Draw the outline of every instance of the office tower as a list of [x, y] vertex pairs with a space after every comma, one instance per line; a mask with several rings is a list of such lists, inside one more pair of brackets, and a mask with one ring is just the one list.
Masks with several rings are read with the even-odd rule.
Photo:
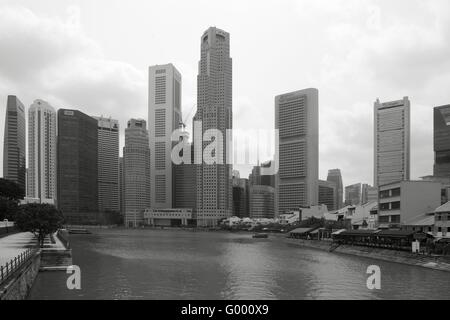
[[57, 124], [56, 117], [56, 113], [53, 107], [43, 100], [35, 100], [29, 109], [28, 132], [28, 170], [29, 192], [28, 197], [40, 199], [41, 202], [54, 203], [57, 198], [57, 177], [56, 173], [57, 167], [57, 147], [56, 128]]
[[[175, 181], [174, 184], [174, 208], [190, 209], [195, 210], [196, 202], [196, 165], [191, 163], [183, 163], [177, 165], [173, 164]], [[191, 152], [191, 159], [193, 159], [193, 149], [191, 144], [187, 142], [188, 148]], [[188, 135], [185, 131], [182, 139], [188, 140]], [[183, 150], [181, 150], [180, 157], [183, 157]]]
[[[199, 73], [197, 79], [197, 112], [193, 120], [202, 122], [201, 136], [196, 136], [194, 127], [194, 138], [195, 158], [203, 163], [197, 166], [197, 194], [196, 205], [198, 225], [216, 226], [220, 219], [232, 216], [232, 168], [226, 139], [227, 135], [226, 130], [232, 128], [232, 60], [230, 56], [230, 35], [226, 32], [211, 26], [201, 37], [201, 58], [199, 64]], [[201, 144], [203, 134], [210, 129], [220, 130], [223, 138], [223, 147], [216, 150], [213, 155], [219, 163], [206, 164], [203, 155], [203, 151], [212, 141], [206, 141]]]
[[369, 202], [377, 201], [378, 199], [378, 195], [377, 188], [371, 186], [367, 184], [362, 184], [361, 193], [361, 204], [365, 204]]
[[336, 195], [337, 191], [337, 188], [335, 183], [334, 182], [319, 180], [319, 198], [318, 203], [319, 205], [323, 205], [323, 204], [327, 206], [328, 211], [331, 211], [338, 210], [336, 203], [337, 199]]
[[57, 163], [58, 171], [58, 206], [69, 223], [85, 223], [98, 222], [98, 120], [85, 114], [77, 110], [58, 109], [58, 159]]
[[151, 193], [150, 182], [150, 153], [148, 132], [146, 128], [146, 121], [141, 119], [130, 119], [125, 130], [125, 144], [123, 152], [124, 164], [124, 173], [125, 201], [124, 205], [125, 211], [125, 226], [130, 227], [136, 227], [141, 226], [144, 222], [144, 210], [150, 207], [150, 197]]
[[244, 178], [240, 178], [239, 176], [233, 176], [232, 182], [233, 190], [233, 215], [241, 218], [245, 217], [249, 217], [249, 180]]
[[273, 187], [275, 187], [275, 175], [262, 175], [261, 172], [261, 168], [270, 168], [272, 163], [272, 161], [268, 161], [260, 165], [254, 166], [250, 175], [249, 176], [249, 183], [253, 185], [265, 185]]
[[16, 182], [23, 190], [25, 195], [26, 189], [26, 132], [25, 107], [17, 97], [10, 94], [7, 98], [7, 102], [5, 122], [4, 137], [3, 162], [3, 178]]
[[99, 199], [98, 208], [100, 212], [120, 212], [119, 182], [119, 125], [118, 120], [114, 120], [110, 118], [98, 117], [94, 117], [98, 122], [98, 201]]
[[250, 218], [255, 219], [259, 219], [264, 218], [271, 219], [275, 217], [274, 204], [275, 192], [275, 188], [265, 185], [250, 185], [249, 190], [249, 204]]
[[435, 154], [434, 167], [434, 171], [433, 175], [439, 177], [450, 177], [450, 105], [444, 105], [446, 106], [435, 107], [434, 110], [434, 150]]
[[336, 210], [337, 210], [343, 207], [343, 182], [341, 173], [340, 169], [330, 169], [328, 172], [327, 181], [335, 183], [336, 187], [336, 195], [335, 193], [336, 199], [335, 201], [336, 205]]
[[124, 164], [123, 157], [120, 157], [119, 160], [119, 179], [120, 199], [120, 212], [123, 217], [125, 213], [124, 207], [125, 199], [125, 195], [124, 176]]
[[151, 66], [149, 69], [149, 81], [148, 122], [151, 156], [151, 208], [174, 208], [173, 197], [173, 179], [173, 165], [171, 157], [172, 145], [171, 136], [174, 130], [178, 129], [182, 120], [181, 115], [181, 76], [177, 69], [171, 64]]
[[361, 183], [358, 183], [345, 187], [345, 204], [348, 205], [359, 205], [361, 202]]
[[279, 133], [279, 167], [278, 176], [276, 180], [276, 215], [281, 214], [287, 211], [296, 210], [300, 207], [310, 206], [318, 204], [318, 94], [318, 90], [313, 88], [280, 95], [275, 98], [275, 128]]
[[410, 176], [410, 102], [407, 96], [403, 100], [381, 103], [378, 98], [374, 105], [374, 187], [404, 180], [409, 180]]

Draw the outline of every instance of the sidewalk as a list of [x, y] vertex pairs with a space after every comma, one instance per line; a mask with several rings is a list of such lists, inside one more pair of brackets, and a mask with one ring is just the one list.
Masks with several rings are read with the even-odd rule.
[[23, 233], [18, 233], [8, 236], [4, 237], [0, 239], [0, 266], [3, 266], [12, 259], [32, 246], [35, 245], [36, 241], [34, 236], [35, 235], [29, 232], [21, 232]]

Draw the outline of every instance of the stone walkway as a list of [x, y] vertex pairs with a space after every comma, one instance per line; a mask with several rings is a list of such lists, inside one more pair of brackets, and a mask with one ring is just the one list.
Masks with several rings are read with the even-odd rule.
[[0, 239], [0, 266], [3, 266], [12, 259], [28, 249], [35, 245], [36, 242], [34, 234], [27, 232], [17, 233]]

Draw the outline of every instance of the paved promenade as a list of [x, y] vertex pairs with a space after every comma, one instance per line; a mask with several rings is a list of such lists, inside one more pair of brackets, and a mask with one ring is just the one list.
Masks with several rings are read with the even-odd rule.
[[25, 251], [29, 248], [35, 245], [36, 241], [34, 235], [29, 232], [23, 232], [21, 233], [17, 233], [6, 237], [0, 238], [0, 266], [3, 266], [13, 258]]

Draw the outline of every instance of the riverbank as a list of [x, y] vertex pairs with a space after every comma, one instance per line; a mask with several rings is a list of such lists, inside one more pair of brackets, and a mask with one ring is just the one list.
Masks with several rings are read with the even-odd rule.
[[[410, 265], [413, 266], [418, 266], [431, 269], [450, 272], [450, 258], [439, 256], [430, 256], [414, 254], [409, 252], [359, 246], [341, 245], [329, 253], [334, 254], [344, 254], [392, 262]], [[331, 241], [307, 240], [285, 238], [286, 243], [295, 246], [320, 250], [325, 251], [330, 251]]]

